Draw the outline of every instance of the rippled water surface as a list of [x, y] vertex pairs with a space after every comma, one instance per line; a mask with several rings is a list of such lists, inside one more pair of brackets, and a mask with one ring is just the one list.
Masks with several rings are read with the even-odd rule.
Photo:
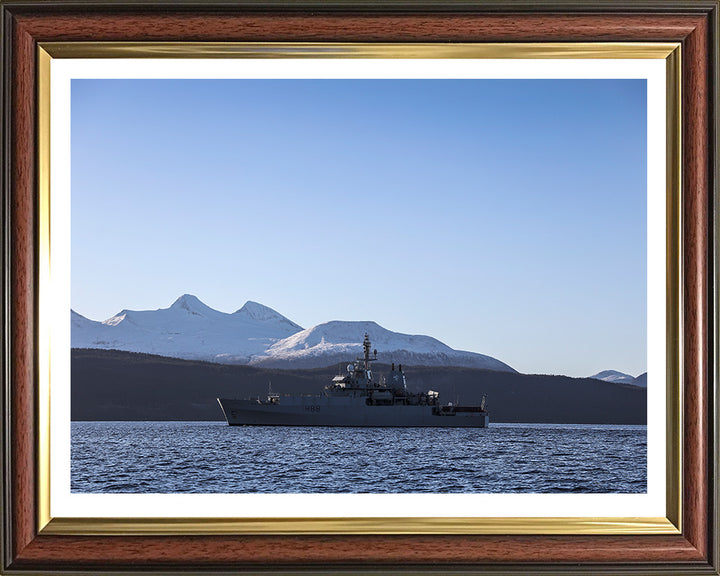
[[641, 493], [646, 491], [646, 426], [509, 424], [492, 424], [488, 429], [385, 428], [230, 427], [220, 422], [73, 422], [72, 429], [71, 488], [73, 492], [138, 493], [198, 492], [213, 493], [331, 493], [430, 492], [434, 493], [591, 492]]

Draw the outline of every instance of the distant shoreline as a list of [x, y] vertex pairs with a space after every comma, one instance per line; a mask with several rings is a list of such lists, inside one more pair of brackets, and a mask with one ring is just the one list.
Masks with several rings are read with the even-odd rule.
[[[216, 397], [264, 397], [270, 381], [274, 392], [281, 394], [319, 394], [338, 369], [337, 365], [324, 368], [285, 370], [187, 360], [137, 353], [92, 349], [73, 349], [71, 355], [71, 421], [223, 421]], [[426, 367], [404, 366], [409, 389], [431, 389], [439, 391], [443, 400], [477, 404], [485, 394], [492, 423], [625, 424], [647, 424], [647, 391], [642, 387], [587, 378], [524, 374], [458, 367]], [[374, 370], [381, 374], [387, 369], [379, 364]]]

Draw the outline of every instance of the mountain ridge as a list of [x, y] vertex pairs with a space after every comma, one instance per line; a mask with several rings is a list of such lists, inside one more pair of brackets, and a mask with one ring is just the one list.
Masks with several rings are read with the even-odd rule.
[[363, 336], [368, 333], [381, 361], [430, 366], [447, 365], [515, 372], [512, 367], [488, 355], [453, 349], [431, 336], [405, 334], [388, 330], [373, 321], [330, 321], [305, 329], [271, 308], [250, 300], [233, 313], [220, 312], [206, 305], [194, 295], [184, 293], [170, 307], [153, 310], [124, 310], [102, 322], [93, 321], [71, 309], [71, 348], [90, 348], [154, 354], [168, 357], [233, 364], [256, 365], [271, 368], [317, 368], [348, 361], [361, 354]]
[[589, 377], [595, 379], [608, 382], [612, 382], [628, 384], [641, 387], [647, 387], [647, 371], [635, 377], [629, 374], [614, 370], [605, 370]]
[[[72, 353], [71, 420], [76, 421], [121, 420], [222, 420], [223, 416], [216, 400], [218, 396], [241, 398], [264, 396], [271, 381], [274, 394], [319, 394], [338, 372], [336, 367], [284, 370], [196, 361], [119, 351], [74, 349]], [[410, 390], [437, 390], [445, 401], [457, 398], [470, 405], [479, 403], [486, 395], [492, 422], [536, 422], [626, 424], [646, 424], [647, 390], [633, 385], [555, 375], [533, 375], [460, 367], [424, 367], [410, 366], [405, 369]], [[386, 374], [391, 368], [383, 364], [376, 367], [377, 374]]]

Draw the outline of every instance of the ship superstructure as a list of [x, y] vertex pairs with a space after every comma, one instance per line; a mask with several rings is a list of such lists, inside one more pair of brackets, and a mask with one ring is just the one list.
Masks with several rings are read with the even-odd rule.
[[357, 358], [347, 366], [347, 373], [335, 376], [325, 388], [322, 395], [281, 395], [268, 390], [267, 398], [239, 399], [217, 398], [229, 425], [311, 426], [446, 427], [488, 427], [489, 415], [485, 408], [485, 400], [478, 406], [441, 405], [438, 392], [430, 390], [426, 392], [410, 392], [407, 387], [406, 379], [401, 365], [392, 364], [389, 376], [386, 380], [374, 380], [371, 365], [377, 358], [377, 350], [372, 352], [369, 336], [365, 334], [363, 345], [363, 358]]

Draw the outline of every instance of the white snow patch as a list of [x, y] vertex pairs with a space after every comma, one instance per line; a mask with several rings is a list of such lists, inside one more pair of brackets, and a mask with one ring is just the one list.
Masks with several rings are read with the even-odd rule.
[[589, 377], [596, 379], [608, 382], [623, 383], [632, 384], [635, 379], [634, 377], [628, 374], [613, 370], [606, 370]]

